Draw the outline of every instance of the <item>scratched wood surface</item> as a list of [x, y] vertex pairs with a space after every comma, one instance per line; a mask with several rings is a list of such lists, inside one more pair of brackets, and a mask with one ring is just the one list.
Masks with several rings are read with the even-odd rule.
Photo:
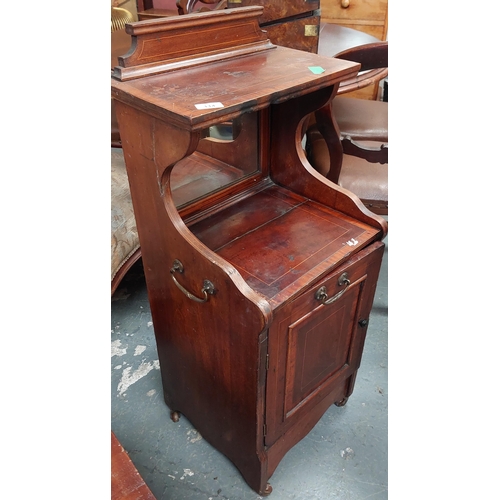
[[[190, 227], [191, 231], [206, 245], [235, 266], [249, 285], [264, 295], [270, 300], [292, 284], [289, 293], [302, 287], [301, 278], [306, 278], [309, 282], [320, 276], [324, 271], [337, 265], [348, 257], [353, 250], [358, 251], [378, 235], [378, 230], [349, 218], [303, 197], [295, 195], [277, 186], [272, 186]], [[289, 294], [281, 293], [280, 298], [283, 302], [289, 298]]]
[[[181, 72], [173, 72], [125, 82], [112, 81], [113, 95], [128, 100], [139, 99], [156, 112], [158, 116], [184, 127], [195, 128], [205, 127], [207, 122], [214, 122], [228, 114], [237, 115], [244, 112], [260, 109], [290, 96], [307, 86], [313, 83], [315, 87], [333, 84], [356, 74], [358, 66], [354, 63], [338, 60], [283, 47], [277, 47], [247, 58], [238, 58], [205, 66], [191, 68]], [[220, 103], [220, 107], [197, 108], [196, 105]], [[317, 76], [309, 67], [320, 67], [324, 70]]]

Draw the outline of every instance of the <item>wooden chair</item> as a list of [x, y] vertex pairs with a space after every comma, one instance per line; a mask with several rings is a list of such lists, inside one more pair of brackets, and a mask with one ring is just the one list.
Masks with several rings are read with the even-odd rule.
[[320, 173], [335, 183], [357, 195], [366, 207], [373, 212], [380, 215], [388, 215], [388, 162], [379, 163], [383, 156], [387, 157], [387, 150], [383, 144], [373, 141], [364, 141], [357, 144], [352, 154], [343, 154], [340, 162], [331, 162], [332, 152], [338, 148], [342, 148], [342, 144], [338, 135], [336, 140], [331, 137], [326, 141], [317, 124], [313, 124], [307, 131], [307, 139], [306, 154], [311, 165]]
[[[368, 209], [380, 215], [388, 215], [388, 103], [384, 102], [337, 96], [329, 108], [323, 108], [315, 113], [308, 126], [306, 134], [306, 153], [309, 161], [316, 170], [333, 182], [357, 195]], [[335, 57], [361, 63], [361, 71], [388, 66], [388, 42], [378, 42], [355, 47], [339, 53]]]
[[[359, 141], [373, 141], [388, 142], [388, 102], [368, 100], [342, 96], [338, 96], [333, 101], [332, 110], [339, 128], [343, 141]], [[357, 62], [361, 64], [360, 72], [384, 68], [388, 68], [388, 42], [380, 42], [366, 44], [347, 49], [337, 54], [336, 58]]]
[[[220, 10], [226, 8], [227, 4], [227, 0], [177, 0], [176, 4], [177, 6], [179, 15], [189, 14], [195, 12], [203, 12], [211, 10]], [[202, 6], [197, 9], [195, 9], [198, 3], [211, 5], [218, 4], [213, 7]]]

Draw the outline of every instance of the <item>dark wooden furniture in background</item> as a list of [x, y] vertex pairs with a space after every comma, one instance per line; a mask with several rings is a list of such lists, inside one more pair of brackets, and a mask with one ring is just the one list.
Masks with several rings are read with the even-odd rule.
[[291, 48], [317, 53], [318, 47], [320, 20], [320, 0], [227, 0], [228, 8], [263, 5], [264, 11], [258, 22], [262, 29], [266, 30], [272, 43]]
[[358, 370], [384, 248], [387, 221], [367, 210], [356, 196], [329, 181], [310, 166], [301, 145], [303, 123], [311, 113], [332, 101], [341, 81], [357, 75], [358, 64], [273, 45], [257, 23], [263, 7], [244, 7], [208, 13], [186, 15], [127, 25], [127, 31], [134, 39], [135, 51], [119, 59], [111, 83], [136, 218], [160, 364], [164, 396], [174, 422], [183, 413], [207, 440], [234, 463], [248, 484], [262, 496], [272, 492], [268, 480], [287, 451], [312, 429], [331, 404], [343, 405], [352, 392]]

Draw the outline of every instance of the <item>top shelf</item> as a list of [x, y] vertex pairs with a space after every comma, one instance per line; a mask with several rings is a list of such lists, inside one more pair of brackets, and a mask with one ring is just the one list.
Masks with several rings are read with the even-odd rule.
[[[223, 119], [232, 114], [254, 111], [285, 100], [305, 87], [310, 91], [330, 85], [357, 74], [358, 64], [320, 56], [282, 47], [250, 56], [192, 68], [179, 72], [174, 72], [126, 82], [112, 81], [113, 93], [120, 94], [123, 99], [135, 97], [153, 108], [166, 119], [176, 122], [184, 128], [197, 129], [207, 127], [206, 122]], [[318, 75], [311, 68], [321, 67], [324, 71]]]
[[212, 123], [246, 112], [255, 111], [298, 95], [331, 85], [355, 76], [360, 64], [320, 56], [306, 52], [273, 45], [269, 42], [266, 32], [261, 30], [257, 21], [263, 7], [247, 7], [128, 24], [127, 31], [132, 37], [132, 49], [125, 55], [118, 58], [119, 65], [113, 69], [112, 96], [130, 104], [144, 108], [158, 117], [185, 129], [198, 130]]

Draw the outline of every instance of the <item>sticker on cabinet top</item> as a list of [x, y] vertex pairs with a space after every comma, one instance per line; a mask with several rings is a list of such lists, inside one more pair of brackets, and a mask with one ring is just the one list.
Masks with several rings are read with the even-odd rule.
[[222, 108], [225, 106], [220, 102], [213, 102], [209, 103], [195, 104], [195, 106], [198, 110], [209, 109]]
[[319, 66], [311, 66], [313, 67], [308, 67], [308, 68], [312, 73], [316, 74], [320, 74], [326, 71], [325, 70], [325, 69]]

